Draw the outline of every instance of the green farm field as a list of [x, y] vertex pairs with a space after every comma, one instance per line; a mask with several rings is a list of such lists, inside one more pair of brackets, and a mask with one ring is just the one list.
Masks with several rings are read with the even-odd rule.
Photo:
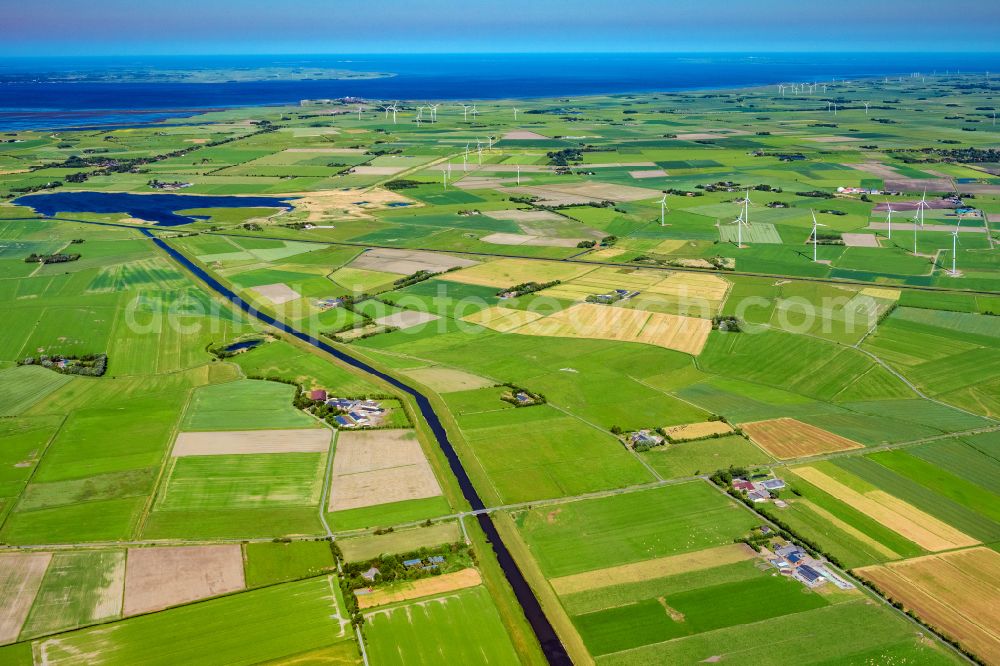
[[442, 660], [468, 663], [495, 664], [517, 663], [517, 656], [490, 597], [482, 586], [438, 597], [432, 597], [418, 603], [393, 606], [365, 614], [370, 638], [369, 650], [372, 658], [380, 663], [407, 664], [439, 664]]
[[[398, 101], [395, 115], [370, 100], [227, 108], [123, 128], [10, 129], [0, 155], [0, 515], [0, 580], [28, 580], [22, 597], [0, 590], [0, 662], [28, 665], [90, 663], [360, 663], [362, 641], [371, 663], [544, 663], [546, 656], [483, 529], [491, 517], [573, 663], [692, 663], [947, 664], [959, 659], [930, 626], [917, 626], [866, 590], [806, 586], [748, 550], [720, 563], [710, 559], [744, 539], [773, 551], [797, 539], [835, 572], [1000, 544], [1000, 383], [999, 134], [989, 122], [997, 86], [975, 73], [823, 80], [821, 91], [777, 86], [479, 101], [471, 118], [455, 102]], [[123, 599], [143, 582], [128, 576], [124, 543], [162, 546], [240, 544], [242, 582], [221, 597], [197, 596], [122, 620]], [[185, 203], [178, 227], [151, 224], [141, 211], [39, 213], [22, 194], [162, 195], [162, 182], [175, 196], [280, 196], [288, 206]], [[356, 609], [366, 589], [410, 590], [393, 578], [440, 580], [428, 557], [467, 548], [483, 583]], [[778, 419], [777, 444], [807, 449], [802, 432], [856, 443], [777, 460], [742, 426]], [[712, 438], [636, 448], [631, 433], [722, 421], [735, 432]], [[381, 556], [384, 572], [340, 586], [334, 572]], [[338, 458], [338, 443], [373, 413], [372, 441]], [[758, 503], [725, 479], [784, 480]], [[350, 415], [309, 395], [322, 388], [330, 398], [372, 399], [389, 413], [355, 405]], [[73, 375], [72, 356], [107, 354], [103, 376]], [[21, 573], [8, 556], [52, 552], [44, 571]], [[408, 453], [390, 433], [415, 428], [422, 446]], [[926, 227], [913, 230], [913, 208], [927, 192]], [[39, 263], [30, 254], [79, 253], [70, 261]], [[749, 222], [737, 247], [737, 218], [748, 195]], [[205, 438], [192, 454], [177, 444], [194, 432]], [[227, 345], [252, 339], [262, 344], [230, 354]], [[813, 213], [823, 226], [815, 249], [811, 242]], [[343, 495], [357, 508], [328, 510]], [[263, 316], [242, 311], [226, 288]]]

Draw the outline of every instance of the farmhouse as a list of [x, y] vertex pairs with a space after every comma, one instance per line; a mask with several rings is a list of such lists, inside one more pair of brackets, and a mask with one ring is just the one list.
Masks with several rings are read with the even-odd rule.
[[784, 481], [780, 479], [775, 478], [766, 480], [760, 484], [764, 489], [769, 491], [774, 490], [778, 490], [783, 489], [785, 485]]
[[823, 584], [826, 580], [819, 571], [808, 565], [804, 564], [796, 568], [794, 575], [793, 576], [810, 587], [815, 587]]
[[362, 578], [370, 582], [375, 580], [376, 576], [380, 575], [380, 570], [374, 566], [361, 573]]
[[327, 394], [324, 389], [316, 389], [310, 391], [309, 396], [311, 400], [320, 401], [326, 400]]
[[324, 299], [320, 299], [315, 302], [315, 306], [319, 308], [324, 310], [329, 309], [340, 307], [343, 303], [343, 299], [339, 298], [326, 298]]
[[645, 429], [632, 432], [627, 435], [627, 442], [634, 448], [638, 447], [641, 449], [658, 446], [664, 444], [664, 438], [651, 430]]
[[373, 400], [358, 400], [335, 397], [327, 398], [325, 392], [323, 397], [326, 401], [326, 405], [342, 412], [333, 418], [339, 428], [351, 428], [372, 427], [380, 425], [388, 411], [378, 402]]

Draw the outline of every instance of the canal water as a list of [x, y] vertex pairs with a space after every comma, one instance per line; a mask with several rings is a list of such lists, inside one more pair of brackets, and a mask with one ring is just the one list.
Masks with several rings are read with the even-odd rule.
[[[414, 398], [422, 416], [428, 424], [438, 444], [443, 451], [465, 497], [474, 511], [486, 508], [450, 441], [446, 431], [427, 397], [412, 387], [347, 354], [323, 341], [308, 335], [264, 313], [257, 310], [178, 251], [146, 229], [140, 229], [143, 233], [175, 260], [201, 279], [205, 284], [249, 315], [329, 354], [337, 359], [384, 381]], [[572, 663], [564, 647], [507, 547], [488, 513], [479, 513], [475, 516], [493, 548], [499, 563], [538, 640], [549, 663], [560, 666]]]

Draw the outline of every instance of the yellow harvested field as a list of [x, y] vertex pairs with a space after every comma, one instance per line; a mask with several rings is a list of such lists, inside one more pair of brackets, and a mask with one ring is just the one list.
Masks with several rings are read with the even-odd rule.
[[652, 295], [665, 297], [672, 302], [684, 299], [691, 301], [707, 301], [710, 307], [718, 307], [725, 298], [730, 286], [729, 282], [717, 276], [685, 273], [665, 273], [661, 271], [621, 268], [601, 267], [582, 276], [547, 289], [539, 293], [559, 298], [584, 301], [587, 296], [608, 293], [616, 289], [624, 289], [641, 292], [636, 300]]
[[413, 430], [399, 430], [344, 431], [337, 437], [329, 503], [329, 511], [352, 509], [412, 499], [420, 499], [441, 495], [441, 490]]
[[714, 435], [723, 435], [733, 432], [732, 426], [722, 421], [709, 421], [675, 426], [666, 428], [665, 431], [672, 440], [677, 441], [684, 441], [702, 438]]
[[901, 295], [901, 290], [897, 289], [872, 287], [867, 287], [860, 290], [860, 294], [874, 298], [897, 301], [898, 301]]
[[661, 242], [652, 249], [651, 252], [659, 254], [670, 254], [680, 249], [686, 245], [689, 241], [683, 240], [669, 239]]
[[436, 392], [443, 393], [483, 388], [494, 385], [494, 381], [460, 370], [438, 366], [427, 367], [411, 369], [399, 372], [412, 378]]
[[123, 613], [128, 616], [155, 611], [209, 597], [245, 589], [242, 553], [240, 545], [214, 545], [143, 548], [128, 548]]
[[504, 259], [489, 262], [441, 275], [440, 279], [459, 283], [502, 288], [533, 281], [542, 283], [557, 280], [567, 281], [594, 270], [590, 267], [551, 261], [542, 261], [522, 259]]
[[889, 596], [902, 603], [928, 624], [939, 629], [988, 663], [1000, 663], [1000, 554], [987, 547], [978, 548], [918, 558], [886, 565], [860, 568], [857, 573], [873, 582]]
[[171, 455], [175, 457], [189, 456], [276, 453], [294, 453], [325, 452], [329, 449], [330, 439], [330, 431], [324, 428], [318, 429], [267, 430], [207, 432], [183, 432], [178, 434]]
[[789, 469], [795, 474], [813, 485], [868, 516], [928, 551], [935, 552], [979, 544], [978, 541], [940, 520], [881, 490], [874, 490], [862, 493], [851, 488], [814, 467], [804, 466]]
[[756, 555], [755, 551], [745, 543], [734, 543], [698, 551], [669, 556], [554, 578], [550, 582], [557, 594], [563, 595], [621, 584], [637, 583], [657, 578], [712, 568], [741, 561], [753, 559]]
[[[308, 212], [307, 223], [321, 223], [333, 220], [372, 219], [372, 211], [388, 208], [389, 203], [405, 203], [412, 207], [423, 206], [424, 204], [395, 192], [381, 188], [366, 189], [362, 197], [359, 189], [337, 189], [297, 193], [292, 200], [295, 209]], [[347, 133], [354, 133], [351, 129]], [[362, 200], [366, 203], [358, 203]]]
[[51, 553], [0, 553], [0, 644], [12, 643], [16, 641], [30, 610], [52, 556]]
[[743, 431], [758, 445], [773, 456], [782, 460], [839, 451], [863, 448], [861, 444], [841, 436], [792, 418], [783, 418], [740, 424]]
[[544, 315], [529, 311], [507, 308], [497, 305], [482, 310], [462, 318], [462, 321], [486, 327], [496, 331], [505, 332], [511, 331], [540, 318]]
[[473, 568], [468, 568], [455, 572], [409, 582], [398, 583], [389, 588], [376, 590], [370, 594], [358, 595], [358, 606], [363, 609], [389, 604], [432, 595], [445, 593], [476, 586], [481, 584], [482, 580], [478, 570]]
[[654, 313], [588, 303], [580, 303], [552, 315], [527, 324], [517, 330], [517, 334], [563, 337], [601, 339], [644, 343], [667, 348], [696, 355], [702, 351], [711, 329], [710, 320], [668, 314]]
[[835, 528], [844, 532], [873, 550], [878, 552], [887, 559], [900, 559], [900, 555], [886, 546], [830, 512], [806, 499], [797, 498], [786, 500], [792, 503], [804, 506]]
[[627, 250], [612, 247], [593, 251], [588, 253], [586, 256], [587, 260], [611, 261], [626, 254]]

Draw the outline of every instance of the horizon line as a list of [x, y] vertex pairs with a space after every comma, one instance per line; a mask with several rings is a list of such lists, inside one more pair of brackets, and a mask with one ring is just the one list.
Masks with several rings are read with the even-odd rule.
[[28, 53], [5, 53], [0, 50], [0, 59], [20, 59], [53, 60], [68, 58], [99, 59], [106, 58], [235, 57], [329, 57], [370, 56], [470, 56], [566, 55], [747, 55], [751, 56], [788, 55], [886, 54], [923, 56], [968, 55], [1000, 56], [1000, 50], [930, 50], [913, 51], [894, 49], [846, 48], [830, 50], [794, 49], [774, 50], [624, 50], [552, 50], [474, 51], [452, 50], [430, 51], [341, 51], [319, 52], [279, 52], [242, 51], [224, 52], [192, 51], [165, 53], [114, 53], [102, 54], [67, 52], [60, 54], [39, 55]]

